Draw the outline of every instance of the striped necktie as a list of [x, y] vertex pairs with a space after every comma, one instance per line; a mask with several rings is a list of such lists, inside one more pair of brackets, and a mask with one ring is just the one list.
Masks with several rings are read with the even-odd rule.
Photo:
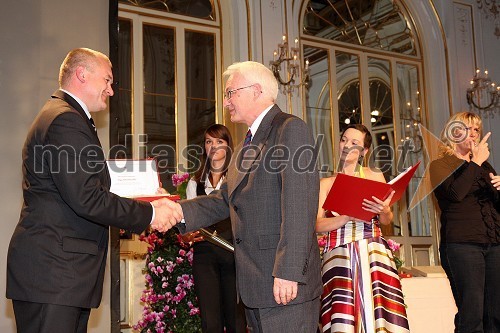
[[251, 142], [252, 138], [252, 134], [250, 130], [250, 128], [247, 132], [247, 133], [244, 140], [243, 147], [247, 147]]

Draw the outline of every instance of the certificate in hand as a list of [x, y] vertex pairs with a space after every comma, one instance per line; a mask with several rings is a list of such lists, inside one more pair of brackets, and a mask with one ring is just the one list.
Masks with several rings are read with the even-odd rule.
[[128, 159], [120, 159], [118, 160], [108, 160], [107, 163], [111, 179], [111, 192], [120, 196], [132, 198], [144, 201], [152, 201], [162, 197], [166, 197], [174, 200], [179, 198], [168, 194], [156, 194], [157, 190], [160, 186], [159, 176], [157, 169], [157, 163], [155, 159], [132, 160]]
[[391, 200], [390, 205], [391, 205], [400, 199], [404, 193], [408, 185], [410, 180], [418, 167], [421, 161], [403, 172], [388, 183], [385, 183], [372, 180], [355, 177], [343, 174], [337, 174], [334, 182], [323, 205], [323, 208], [342, 215], [347, 215], [365, 221], [370, 221], [374, 214], [363, 209], [362, 203], [364, 199], [373, 200], [372, 195], [384, 201], [394, 189], [396, 192]]

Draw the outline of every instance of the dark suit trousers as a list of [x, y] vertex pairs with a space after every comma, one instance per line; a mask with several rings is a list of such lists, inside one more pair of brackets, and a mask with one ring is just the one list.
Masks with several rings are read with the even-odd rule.
[[320, 298], [318, 297], [310, 301], [299, 304], [291, 304], [284, 306], [280, 306], [269, 308], [246, 308], [245, 310], [250, 333], [267, 333], [286, 332], [309, 333], [316, 333], [318, 329], [320, 309]]
[[72, 333], [87, 333], [87, 326], [90, 314], [90, 309], [52, 304], [48, 304], [28, 302], [13, 300], [13, 305], [17, 329], [17, 333], [53, 333], [57, 332]]

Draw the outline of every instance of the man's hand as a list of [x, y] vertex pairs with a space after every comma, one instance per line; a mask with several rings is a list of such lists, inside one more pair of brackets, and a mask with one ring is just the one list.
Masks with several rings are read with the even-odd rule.
[[274, 277], [273, 293], [276, 303], [285, 305], [293, 300], [297, 297], [298, 283], [294, 281], [290, 281]]
[[155, 208], [155, 218], [151, 224], [152, 228], [161, 232], [166, 232], [174, 226], [183, 219], [183, 214], [181, 206], [177, 203], [171, 200], [165, 198], [151, 202]]

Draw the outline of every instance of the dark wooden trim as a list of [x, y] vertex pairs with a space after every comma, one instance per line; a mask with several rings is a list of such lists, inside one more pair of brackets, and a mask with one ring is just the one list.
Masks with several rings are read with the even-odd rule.
[[[120, 244], [119, 229], [112, 227], [110, 229], [110, 274], [111, 278], [110, 289], [110, 297], [111, 333], [120, 333]], [[118, 77], [118, 40], [118, 0], [109, 0], [109, 20], [108, 24], [109, 34], [109, 57], [113, 66], [113, 75], [116, 81]], [[119, 94], [115, 93], [110, 99], [109, 124], [109, 138], [110, 148], [118, 143], [117, 133], [119, 98]], [[113, 88], [116, 92], [118, 88], [116, 83]]]

